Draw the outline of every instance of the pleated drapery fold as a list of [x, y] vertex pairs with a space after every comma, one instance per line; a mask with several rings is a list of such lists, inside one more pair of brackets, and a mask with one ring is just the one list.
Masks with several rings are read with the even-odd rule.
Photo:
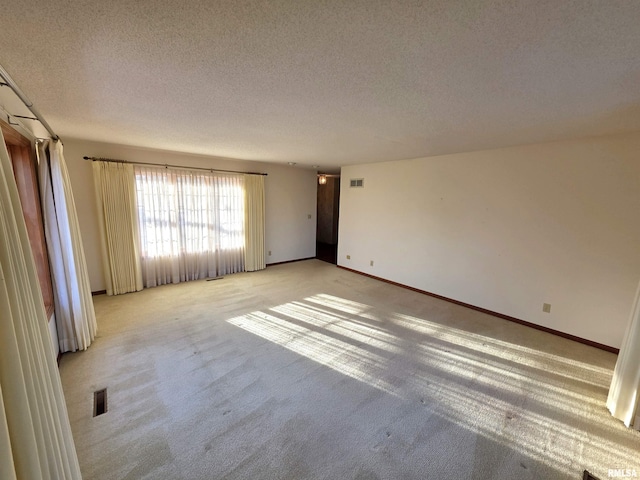
[[101, 236], [102, 255], [107, 295], [114, 295], [142, 290], [143, 286], [140, 254], [138, 224], [136, 217], [136, 197], [133, 168], [130, 164], [96, 161], [93, 165], [94, 181], [98, 212], [98, 220]]
[[247, 271], [254, 271], [266, 268], [265, 251], [265, 201], [264, 176], [260, 175], [245, 175], [245, 267]]
[[38, 145], [37, 149], [39, 173], [40, 194], [47, 247], [52, 275], [56, 323], [60, 350], [62, 352], [85, 350], [95, 338], [97, 326], [86, 262], [74, 200], [61, 142], [48, 140]]
[[80, 479], [81, 475], [52, 343], [36, 270], [11, 164], [4, 142], [0, 134], [0, 387], [0, 478], [9, 480], [20, 479], [67, 480]]
[[607, 406], [613, 416], [619, 419], [627, 426], [640, 430], [640, 284], [637, 291], [628, 326], [618, 357], [614, 371], [607, 401]]

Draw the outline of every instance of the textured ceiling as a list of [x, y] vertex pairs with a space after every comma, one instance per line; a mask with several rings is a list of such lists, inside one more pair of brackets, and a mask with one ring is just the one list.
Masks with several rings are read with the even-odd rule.
[[22, 0], [4, 3], [0, 20], [0, 62], [62, 138], [77, 138], [242, 159], [319, 164], [322, 171], [349, 164], [409, 158], [640, 130], [640, 0], [427, 1], [379, 0], [305, 0], [231, 1], [119, 0], [102, 1]]

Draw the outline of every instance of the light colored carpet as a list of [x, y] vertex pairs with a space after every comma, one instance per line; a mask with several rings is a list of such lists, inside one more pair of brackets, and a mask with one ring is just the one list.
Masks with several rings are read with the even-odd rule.
[[[82, 472], [86, 479], [540, 479], [579, 479], [584, 468], [605, 479], [610, 468], [635, 468], [640, 476], [640, 432], [629, 430], [609, 415], [604, 405], [616, 355], [348, 272], [314, 259], [227, 277], [221, 280], [188, 282], [115, 297], [94, 297], [100, 336], [86, 352], [63, 355], [60, 368]], [[108, 413], [92, 418], [93, 391], [108, 387]]]

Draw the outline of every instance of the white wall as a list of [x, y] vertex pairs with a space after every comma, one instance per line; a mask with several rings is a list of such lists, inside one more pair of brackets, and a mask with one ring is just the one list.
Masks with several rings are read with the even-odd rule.
[[[640, 133], [391, 162], [343, 167], [339, 235], [339, 265], [360, 271], [614, 347], [619, 347], [627, 324], [635, 290], [640, 279]], [[364, 178], [364, 188], [349, 188], [350, 178]], [[551, 313], [542, 313], [543, 302], [551, 303]]]
[[74, 196], [77, 209], [92, 291], [99, 291], [105, 289], [95, 197], [91, 162], [83, 160], [83, 156], [91, 156], [176, 165], [268, 173], [265, 182], [266, 221], [266, 250], [273, 253], [267, 257], [267, 263], [275, 263], [315, 256], [316, 208], [316, 171], [307, 169], [273, 164], [225, 159], [161, 151], [70, 139], [64, 139], [64, 152], [69, 171]]

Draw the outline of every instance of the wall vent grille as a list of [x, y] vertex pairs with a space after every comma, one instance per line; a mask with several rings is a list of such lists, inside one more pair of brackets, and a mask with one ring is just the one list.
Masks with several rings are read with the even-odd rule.
[[360, 178], [361, 179], [350, 179], [350, 187], [353, 188], [364, 187], [364, 179]]
[[107, 412], [107, 389], [105, 388], [94, 392], [94, 412], [93, 416], [95, 417], [103, 414]]

